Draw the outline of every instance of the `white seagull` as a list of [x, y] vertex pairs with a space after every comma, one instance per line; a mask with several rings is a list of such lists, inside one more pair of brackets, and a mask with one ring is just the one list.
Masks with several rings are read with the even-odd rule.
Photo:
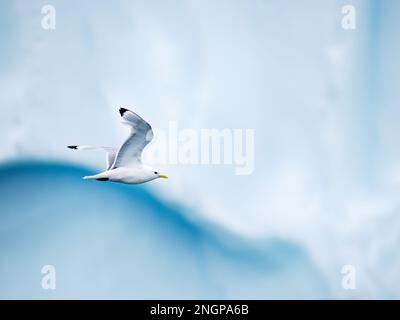
[[141, 159], [142, 151], [153, 138], [153, 132], [151, 126], [137, 114], [125, 108], [120, 108], [119, 111], [123, 120], [122, 123], [130, 126], [131, 131], [129, 136], [119, 149], [111, 147], [100, 147], [77, 145], [67, 147], [71, 149], [84, 150], [103, 150], [107, 152], [107, 170], [96, 175], [83, 177], [83, 179], [89, 179], [103, 181], [110, 181], [131, 184], [138, 184], [147, 182], [159, 178], [168, 178], [167, 176], [150, 167], [143, 164]]

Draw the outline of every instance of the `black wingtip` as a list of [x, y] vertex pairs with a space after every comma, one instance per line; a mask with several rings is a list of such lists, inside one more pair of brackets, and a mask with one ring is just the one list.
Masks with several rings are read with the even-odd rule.
[[67, 146], [68, 148], [73, 149], [77, 149], [78, 146], [74, 145], [70, 146]]
[[119, 111], [121, 116], [123, 116], [126, 111], [128, 111], [128, 109], [124, 108], [120, 108]]

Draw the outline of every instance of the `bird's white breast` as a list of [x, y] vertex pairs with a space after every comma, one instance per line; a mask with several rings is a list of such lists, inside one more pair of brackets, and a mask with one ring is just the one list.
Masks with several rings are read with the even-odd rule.
[[156, 176], [151, 174], [142, 166], [135, 167], [122, 167], [110, 170], [109, 175], [109, 181], [120, 182], [130, 184], [135, 184], [147, 182], [156, 178]]

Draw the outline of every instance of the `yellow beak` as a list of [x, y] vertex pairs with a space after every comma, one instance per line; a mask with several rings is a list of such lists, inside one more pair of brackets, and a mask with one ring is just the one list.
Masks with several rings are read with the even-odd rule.
[[168, 179], [168, 176], [160, 174], [159, 177], [160, 178]]

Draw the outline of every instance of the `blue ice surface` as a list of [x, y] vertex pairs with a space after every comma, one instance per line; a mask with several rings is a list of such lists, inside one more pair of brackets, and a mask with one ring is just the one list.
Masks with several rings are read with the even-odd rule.
[[[15, 164], [5, 164], [0, 169], [0, 298], [17, 299], [214, 299], [330, 298], [330, 294], [321, 275], [304, 250], [299, 246], [283, 239], [271, 239], [252, 241], [241, 238], [219, 227], [198, 219], [190, 218], [181, 207], [160, 201], [148, 186], [136, 186], [94, 181], [85, 181], [80, 178], [92, 172], [88, 169], [55, 163], [23, 162]], [[56, 290], [44, 290], [41, 285], [42, 275], [41, 268], [45, 265], [54, 265], [56, 269]]]

